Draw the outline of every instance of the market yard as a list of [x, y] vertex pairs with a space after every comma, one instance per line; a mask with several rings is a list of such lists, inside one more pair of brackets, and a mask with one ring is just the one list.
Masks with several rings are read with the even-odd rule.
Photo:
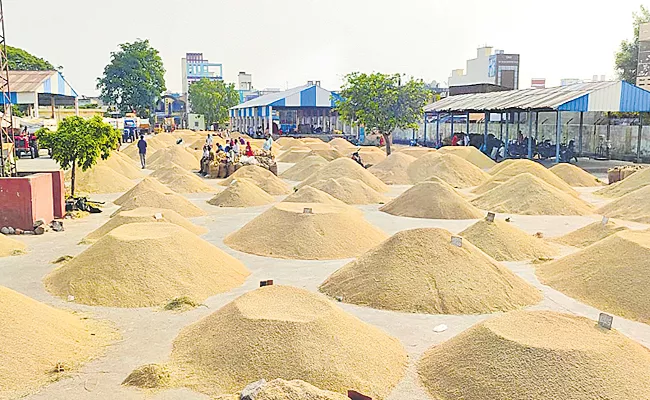
[[[647, 398], [650, 375], [650, 293], [647, 288], [650, 269], [650, 177], [644, 169], [609, 187], [606, 174], [591, 174], [575, 166], [562, 165], [551, 168], [527, 160], [510, 160], [496, 165], [474, 148], [437, 150], [397, 146], [388, 158], [377, 146], [360, 149], [375, 164], [366, 170], [349, 157], [356, 148], [340, 137], [333, 140], [282, 138], [272, 146], [278, 163], [257, 162], [232, 169], [226, 178], [220, 165], [211, 166], [206, 178], [197, 173], [201, 164], [191, 148], [206, 141], [204, 134], [182, 132], [147, 137], [153, 151], [147, 169], [141, 169], [132, 144], [78, 177], [79, 190], [104, 203], [102, 213], [64, 221], [66, 231], [34, 236], [0, 236], [0, 304], [13, 312], [24, 305], [33, 315], [30, 322], [3, 312], [0, 331], [8, 340], [0, 349], [0, 399], [150, 399], [235, 399], [246, 386], [264, 378], [266, 383], [256, 399], [298, 398], [343, 399], [350, 389], [379, 400], [411, 400], [496, 399], [548, 399], [554, 392], [575, 400]], [[21, 160], [22, 167], [57, 168], [51, 160]], [[600, 312], [613, 315], [613, 331], [597, 327]], [[32, 345], [45, 346], [39, 355], [25, 347], [23, 331]], [[495, 212], [494, 221], [486, 220], [487, 212]], [[29, 372], [13, 373], [27, 364]]]

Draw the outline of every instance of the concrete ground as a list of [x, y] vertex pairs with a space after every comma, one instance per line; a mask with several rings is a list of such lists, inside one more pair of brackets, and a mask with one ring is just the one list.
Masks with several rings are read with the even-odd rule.
[[[104, 355], [86, 364], [82, 369], [28, 397], [32, 399], [172, 399], [207, 399], [207, 396], [185, 389], [171, 390], [155, 394], [121, 386], [122, 380], [136, 367], [150, 363], [165, 363], [171, 351], [173, 340], [182, 329], [211, 313], [243, 293], [257, 288], [260, 280], [274, 279], [276, 284], [297, 286], [315, 292], [324, 278], [351, 260], [307, 261], [274, 259], [237, 252], [224, 245], [223, 239], [269, 207], [230, 209], [217, 208], [205, 203], [210, 194], [186, 196], [210, 215], [191, 220], [210, 229], [201, 237], [242, 261], [252, 273], [244, 285], [230, 292], [209, 298], [202, 307], [183, 313], [165, 312], [157, 308], [123, 309], [77, 305], [52, 296], [45, 290], [41, 279], [55, 268], [51, 261], [63, 255], [77, 255], [88, 247], [77, 244], [85, 235], [105, 223], [116, 207], [109, 203], [104, 213], [79, 220], [65, 220], [65, 232], [18, 238], [28, 244], [28, 254], [0, 259], [0, 284], [50, 305], [83, 313], [94, 318], [111, 321], [122, 334], [121, 340], [107, 347]], [[419, 385], [415, 365], [426, 350], [457, 335], [491, 315], [419, 315], [377, 310], [341, 303], [341, 308], [366, 322], [379, 327], [400, 340], [408, 353], [410, 361], [406, 375], [387, 400], [431, 399]], [[530, 263], [505, 263], [516, 274], [540, 289], [544, 295], [543, 301], [531, 308], [560, 311], [597, 319], [599, 311], [540, 283]], [[440, 227], [458, 233], [476, 221], [449, 221], [414, 219], [392, 216], [378, 211], [379, 206], [359, 206], [369, 221], [390, 234], [417, 227]], [[562, 235], [601, 218], [595, 215], [587, 217], [512, 216], [512, 223], [530, 233], [542, 232], [547, 237]], [[614, 317], [614, 327], [650, 349], [650, 325]], [[22, 160], [19, 166], [36, 170], [55, 167], [50, 159]], [[580, 189], [586, 200], [604, 202], [592, 195], [593, 189]], [[450, 328], [442, 333], [435, 333], [432, 328], [444, 323]], [[393, 187], [390, 195], [394, 197], [409, 187]], [[92, 196], [98, 200], [112, 200], [120, 195]], [[640, 224], [626, 224], [635, 229], [649, 228]], [[218, 190], [217, 181], [207, 181]], [[577, 249], [563, 248], [565, 254]], [[286, 169], [288, 165], [280, 165], [280, 171]]]

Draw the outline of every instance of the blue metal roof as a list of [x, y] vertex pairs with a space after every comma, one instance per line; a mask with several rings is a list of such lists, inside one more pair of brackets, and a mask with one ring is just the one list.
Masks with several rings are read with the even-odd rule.
[[243, 103], [231, 108], [231, 110], [266, 107], [326, 107], [330, 108], [335, 106], [335, 100], [340, 99], [340, 96], [321, 87], [316, 85], [304, 85], [281, 92], [268, 94]]

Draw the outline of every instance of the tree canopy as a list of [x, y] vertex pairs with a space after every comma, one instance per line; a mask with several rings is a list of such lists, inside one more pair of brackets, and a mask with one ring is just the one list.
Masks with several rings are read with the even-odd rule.
[[378, 131], [386, 138], [386, 151], [390, 156], [390, 137], [395, 129], [414, 127], [420, 120], [423, 114], [423, 108], [431, 96], [423, 81], [411, 78], [404, 83], [400, 74], [386, 74], [378, 73], [368, 74], [356, 72], [347, 75], [341, 93], [342, 100], [337, 102], [336, 109], [342, 119], [351, 124], [362, 125], [369, 129]]
[[233, 84], [227, 84], [221, 81], [211, 81], [207, 78], [203, 78], [197, 82], [193, 83], [189, 86], [189, 93], [188, 95], [191, 108], [193, 113], [201, 114], [205, 116], [206, 124], [210, 125], [215, 123], [220, 124], [227, 122], [229, 118], [228, 109], [239, 104], [239, 95]]
[[148, 40], [139, 40], [132, 43], [125, 43], [120, 45], [120, 50], [111, 54], [111, 62], [105, 67], [103, 77], [98, 79], [97, 87], [101, 92], [101, 98], [105, 103], [116, 106], [121, 113], [135, 112], [139, 117], [148, 117], [156, 102], [166, 89], [164, 78], [165, 71], [162, 60], [157, 50], [151, 47]]
[[54, 132], [46, 128], [42, 128], [36, 133], [41, 147], [50, 148], [52, 157], [65, 170], [72, 168], [72, 185], [71, 192], [73, 197], [75, 193], [76, 167], [80, 167], [84, 171], [92, 167], [100, 158], [107, 159], [111, 151], [119, 146], [119, 132], [109, 124], [104, 123], [101, 117], [97, 116], [87, 120], [77, 116], [73, 116], [64, 119]]
[[10, 46], [7, 46], [7, 55], [8, 65], [10, 70], [19, 70], [40, 71], [55, 70], [55, 67], [47, 61], [41, 58], [35, 56], [22, 49]]
[[642, 5], [639, 12], [635, 12], [633, 15], [633, 29], [634, 35], [632, 40], [622, 40], [619, 51], [616, 53], [615, 62], [615, 67], [619, 78], [632, 84], [636, 84], [639, 47], [639, 33], [641, 24], [650, 22], [650, 11]]

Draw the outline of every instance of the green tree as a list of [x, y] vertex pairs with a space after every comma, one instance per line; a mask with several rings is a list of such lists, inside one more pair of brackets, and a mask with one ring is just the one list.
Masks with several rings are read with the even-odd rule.
[[111, 54], [111, 62], [105, 67], [103, 78], [98, 78], [97, 89], [101, 91], [101, 98], [105, 103], [115, 105], [121, 113], [135, 112], [140, 118], [147, 118], [150, 114], [155, 102], [166, 89], [164, 78], [165, 71], [163, 63], [158, 51], [151, 47], [148, 40], [139, 40], [132, 43], [125, 43], [120, 45], [120, 50]]
[[363, 125], [366, 129], [377, 130], [385, 138], [387, 155], [391, 155], [391, 137], [394, 130], [398, 128], [404, 129], [416, 127], [423, 114], [423, 109], [430, 97], [430, 93], [422, 80], [410, 79], [403, 83], [401, 74], [390, 75], [378, 73], [368, 74], [356, 72], [347, 75], [341, 93], [342, 101], [337, 101], [336, 110], [344, 121], [357, 125]]
[[191, 106], [192, 112], [204, 115], [206, 120], [206, 124], [210, 125], [215, 123], [222, 124], [229, 120], [229, 109], [239, 104], [239, 95], [235, 88], [234, 84], [227, 84], [221, 81], [211, 81], [204, 78], [199, 81], [191, 84], [189, 87], [189, 101]]
[[39, 58], [19, 48], [7, 46], [7, 55], [8, 65], [10, 70], [26, 70], [33, 71], [56, 70], [54, 66], [47, 61], [41, 58]]
[[109, 124], [104, 123], [101, 117], [97, 116], [87, 120], [77, 116], [73, 116], [64, 119], [54, 132], [46, 128], [42, 128], [36, 132], [41, 147], [50, 148], [52, 157], [65, 170], [72, 168], [71, 181], [71, 195], [75, 195], [76, 170], [79, 166], [83, 172], [92, 167], [100, 158], [107, 159], [111, 151], [119, 146], [119, 132]]
[[632, 84], [636, 84], [639, 47], [639, 38], [640, 26], [641, 24], [650, 22], [650, 11], [646, 7], [642, 5], [639, 12], [633, 13], [633, 25], [634, 35], [633, 40], [623, 40], [621, 43], [620, 48], [615, 57], [615, 67], [619, 78]]

